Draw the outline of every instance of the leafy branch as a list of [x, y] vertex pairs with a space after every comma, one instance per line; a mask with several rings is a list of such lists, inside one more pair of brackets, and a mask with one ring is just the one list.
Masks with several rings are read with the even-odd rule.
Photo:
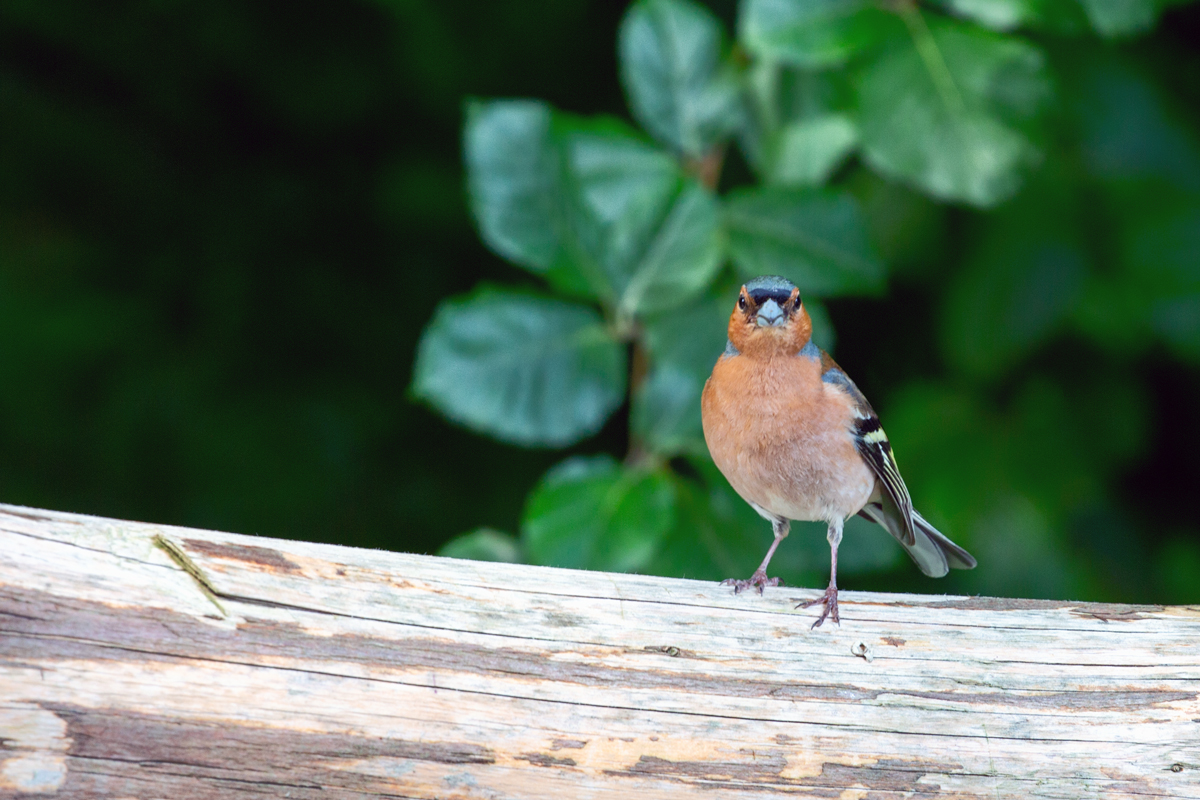
[[[723, 577], [751, 570], [766, 528], [713, 470], [701, 434], [698, 396], [723, 343], [735, 286], [756, 274], [780, 274], [798, 285], [817, 324], [817, 342], [831, 348], [834, 335], [821, 299], [882, 293], [889, 277], [848, 176], [857, 165], [937, 200], [987, 210], [1012, 199], [1046, 157], [1046, 113], [1054, 88], [1044, 50], [1010, 31], [1020, 27], [1059, 34], [1091, 27], [1104, 36], [1141, 31], [1158, 11], [1150, 0], [1105, 5], [1098, 0], [1010, 0], [996, 5], [940, 0], [920, 9], [910, 0], [742, 0], [736, 45], [729, 42], [717, 17], [692, 0], [639, 0], [630, 7], [617, 34], [621, 80], [637, 130], [617, 118], [575, 118], [534, 100], [495, 100], [468, 104], [464, 148], [471, 208], [489, 248], [544, 281], [545, 295], [489, 286], [442, 304], [422, 339], [414, 381], [415, 394], [468, 427], [518, 445], [564, 447], [595, 433], [615, 411], [629, 404], [631, 442], [624, 462], [605, 456], [569, 459], [548, 472], [527, 503], [519, 544], [488, 530], [456, 540], [446, 552], [578, 567]], [[953, 287], [967, 313], [947, 350], [952, 363], [964, 351], [964, 371], [985, 375], [1015, 364], [1069, 315], [1088, 276], [1085, 263], [1037, 238], [1033, 259], [1052, 280], [1037, 290], [1020, 267], [1033, 225], [1008, 210], [994, 218], [1009, 226], [996, 258], [970, 261]], [[883, 535], [846, 536], [843, 571], [887, 569], [898, 553]], [[1024, 334], [1003, 320], [1004, 303], [1031, 290], [1048, 305], [1046, 314]], [[824, 560], [819, 546], [791, 545], [781, 554], [783, 574], [799, 574]], [[729, 158], [744, 158], [755, 181], [719, 193], [723, 168]], [[980, 291], [993, 292], [992, 305], [971, 312]], [[982, 335], [971, 331], [978, 319], [995, 325]]]

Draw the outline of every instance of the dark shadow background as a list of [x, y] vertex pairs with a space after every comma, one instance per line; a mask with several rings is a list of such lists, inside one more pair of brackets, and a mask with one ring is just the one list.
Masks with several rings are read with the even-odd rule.
[[[572, 112], [626, 114], [615, 65], [615, 32], [625, 4], [576, 0], [532, 2], [231, 2], [43, 2], [0, 2], [0, 502], [274, 536], [426, 553], [479, 524], [514, 530], [528, 490], [562, 452], [519, 450], [461, 430], [407, 397], [416, 338], [439, 300], [487, 279], [512, 283], [529, 279], [482, 247], [466, 212], [459, 147], [463, 100], [469, 96], [533, 96]], [[1167, 533], [1198, 542], [1200, 371], [1156, 349], [1130, 364], [1151, 391], [1148, 444], [1112, 489], [1123, 512], [1141, 523], [1146, 553]], [[898, 272], [886, 299], [830, 301], [839, 336], [838, 358], [874, 398], [915, 377], [945, 374], [935, 343], [938, 263], [954, 263], [970, 211], [939, 211], [944, 240], [926, 267]], [[1182, 108], [1200, 109], [1200, 5], [1169, 11], [1152, 36], [1113, 46], [1144, 61]], [[1131, 554], [1104, 551], [1102, 523], [1086, 545], [1112, 561], [1113, 592], [1134, 600], [1163, 598], [1161, 590], [1119, 578]], [[1069, 337], [1040, 353], [1038, 369], [1069, 369], [1089, 352]], [[624, 453], [625, 412], [575, 451]], [[708, 3], [732, 26], [735, 2]], [[877, 587], [907, 585], [882, 576]]]

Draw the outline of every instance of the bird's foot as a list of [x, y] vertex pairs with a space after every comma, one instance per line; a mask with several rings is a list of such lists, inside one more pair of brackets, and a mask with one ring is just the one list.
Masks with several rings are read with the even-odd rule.
[[840, 626], [840, 622], [838, 610], [838, 591], [835, 585], [830, 585], [823, 595], [811, 601], [797, 605], [796, 608], [805, 608], [818, 604], [823, 604], [824, 608], [821, 614], [809, 630], [817, 628], [828, 618]]
[[757, 569], [749, 579], [727, 579], [723, 581], [721, 585], [733, 586], [736, 594], [750, 587], [757, 587], [760, 595], [763, 594], [763, 590], [765, 586], [771, 586], [773, 587], [781, 585], [781, 581], [778, 577], [768, 578], [764, 569]]

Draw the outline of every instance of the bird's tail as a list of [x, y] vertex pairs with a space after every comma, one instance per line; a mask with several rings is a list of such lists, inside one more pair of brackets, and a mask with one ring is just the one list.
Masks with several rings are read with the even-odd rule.
[[976, 567], [977, 562], [970, 554], [945, 536], [914, 510], [912, 515], [914, 526], [912, 545], [907, 543], [903, 522], [898, 513], [887, 514], [882, 503], [870, 503], [860, 511], [860, 515], [884, 527], [892, 536], [898, 540], [923, 573], [931, 577], [944, 577], [950, 568], [969, 569]]

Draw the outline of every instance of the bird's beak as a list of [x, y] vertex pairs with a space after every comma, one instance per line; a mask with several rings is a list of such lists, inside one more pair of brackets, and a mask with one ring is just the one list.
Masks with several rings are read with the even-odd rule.
[[772, 299], [767, 299], [759, 308], [757, 312], [756, 321], [757, 325], [761, 327], [770, 327], [782, 325], [786, 322], [786, 315], [781, 307]]

